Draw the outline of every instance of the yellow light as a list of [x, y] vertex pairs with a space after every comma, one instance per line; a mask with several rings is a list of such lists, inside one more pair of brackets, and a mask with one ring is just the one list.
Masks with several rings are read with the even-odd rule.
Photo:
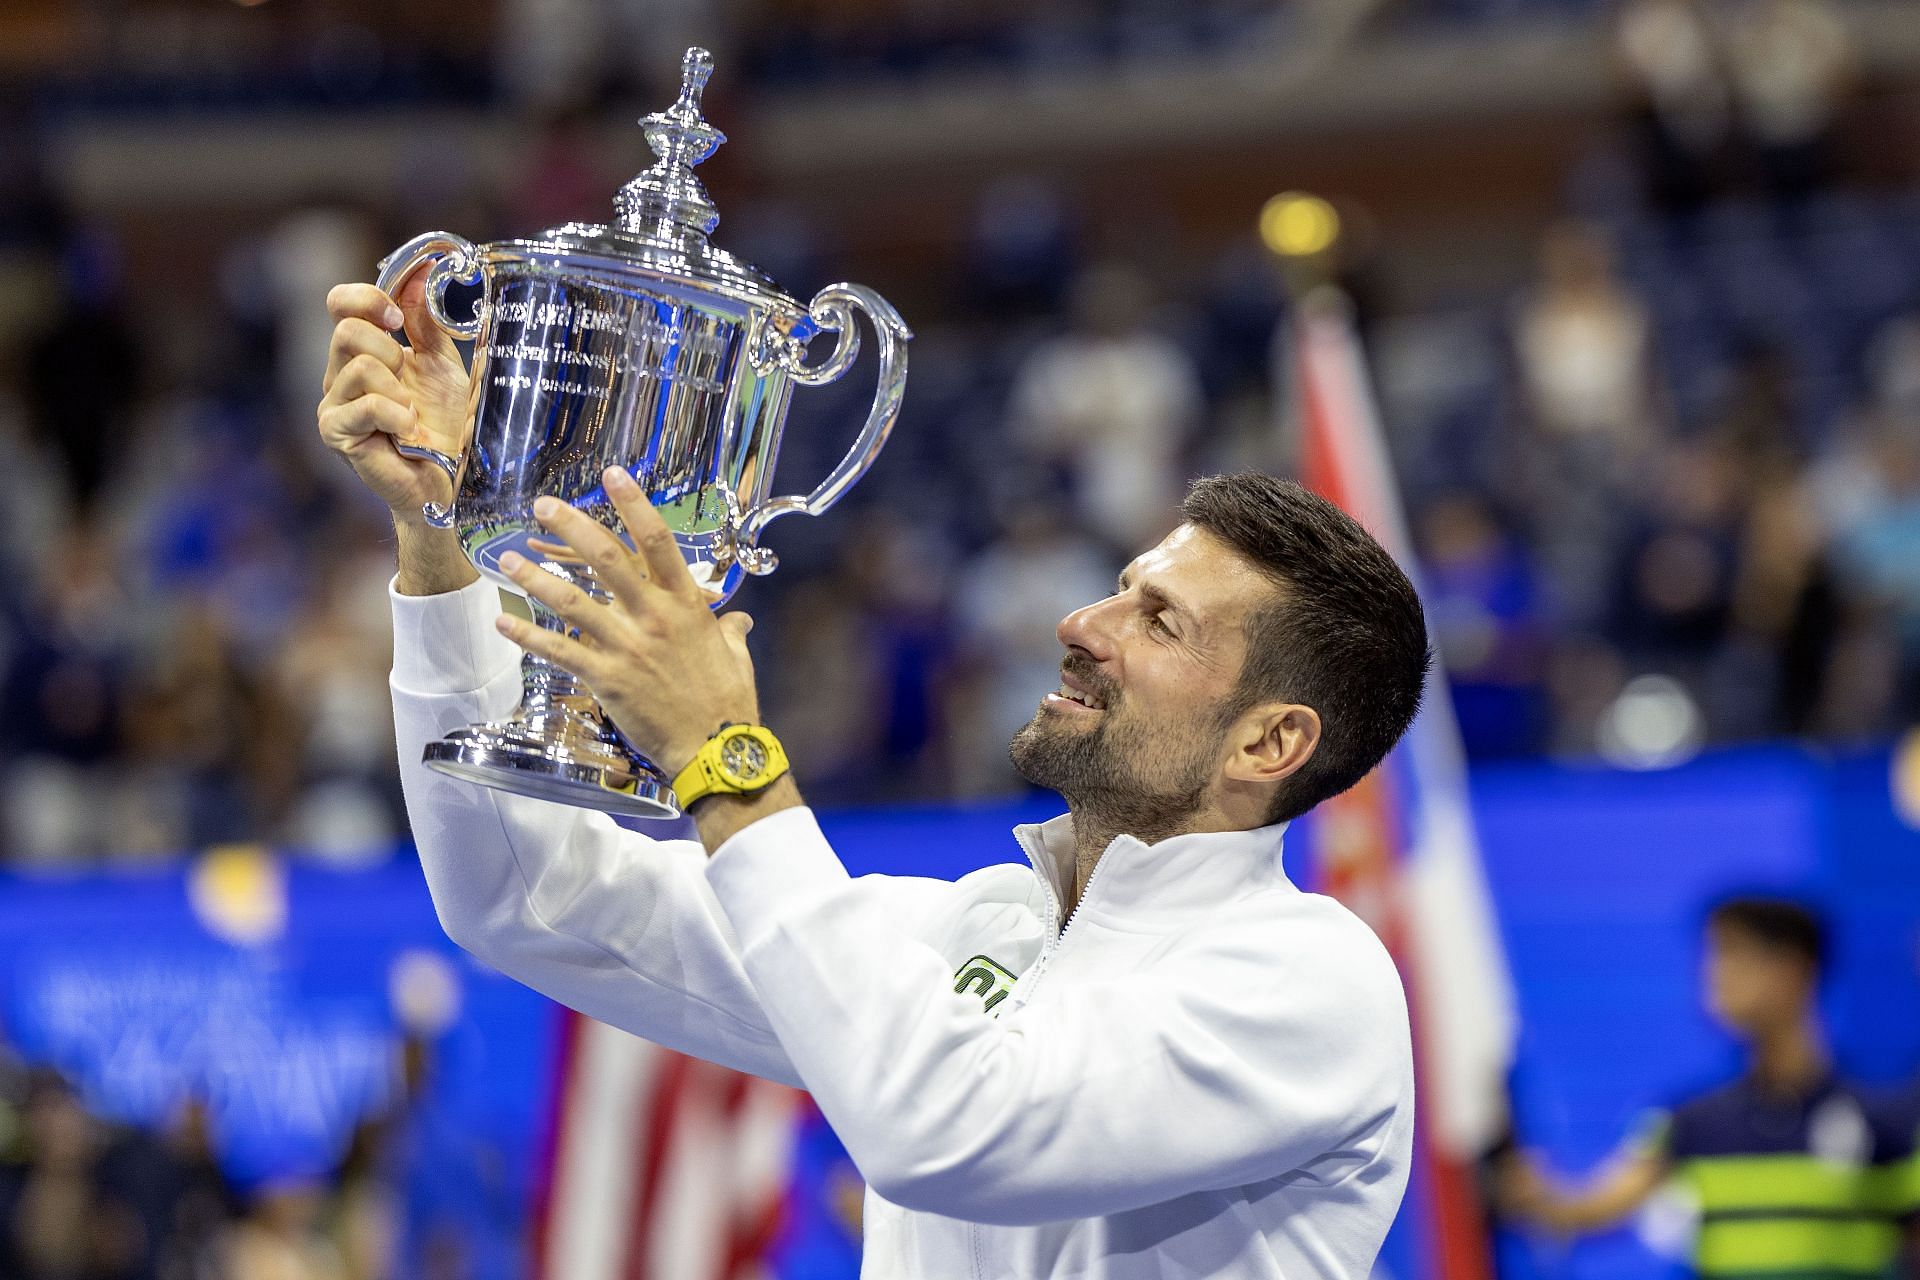
[[1890, 793], [1896, 813], [1909, 828], [1920, 829], [1920, 729], [1909, 729], [1898, 742], [1892, 756], [1890, 774]]
[[263, 846], [252, 844], [230, 844], [209, 848], [190, 866], [187, 884], [189, 902], [203, 927], [213, 935], [239, 946], [259, 946], [276, 940], [285, 932], [289, 911], [285, 868], [278, 858]]
[[1340, 227], [1338, 214], [1330, 203], [1319, 197], [1299, 192], [1285, 192], [1270, 198], [1260, 211], [1259, 226], [1262, 240], [1270, 251], [1285, 257], [1306, 257], [1324, 252], [1338, 239]]

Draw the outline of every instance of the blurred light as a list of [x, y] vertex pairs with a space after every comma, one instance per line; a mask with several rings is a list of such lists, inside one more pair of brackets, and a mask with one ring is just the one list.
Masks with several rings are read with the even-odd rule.
[[460, 980], [452, 964], [439, 952], [416, 948], [401, 952], [394, 960], [389, 971], [389, 998], [397, 1020], [410, 1032], [426, 1036], [437, 1036], [459, 1020], [462, 1001]]
[[1681, 682], [1664, 675], [1643, 675], [1630, 680], [1600, 718], [1598, 744], [1601, 755], [1614, 765], [1635, 769], [1661, 769], [1682, 763], [1697, 753], [1704, 740], [1704, 721], [1696, 704]]
[[1635, 1233], [1651, 1252], [1670, 1260], [1677, 1261], [1687, 1258], [1698, 1235], [1701, 1219], [1701, 1210], [1697, 1194], [1679, 1180], [1673, 1180], [1650, 1197], [1634, 1218]]
[[189, 903], [204, 928], [215, 936], [239, 946], [257, 946], [276, 940], [284, 933], [289, 915], [285, 870], [277, 857], [260, 845], [227, 845], [210, 848], [192, 865], [187, 882]]
[[268, 0], [232, 0], [237, 6], [249, 8], [258, 7], [266, 3]]
[[1339, 216], [1330, 203], [1316, 196], [1298, 192], [1286, 192], [1273, 197], [1263, 206], [1259, 220], [1260, 234], [1268, 249], [1279, 255], [1289, 257], [1308, 257], [1324, 252], [1337, 240], [1340, 230]]
[[1900, 819], [1911, 828], [1920, 829], [1920, 728], [1908, 729], [1897, 743], [1891, 762], [1889, 788], [1893, 806]]

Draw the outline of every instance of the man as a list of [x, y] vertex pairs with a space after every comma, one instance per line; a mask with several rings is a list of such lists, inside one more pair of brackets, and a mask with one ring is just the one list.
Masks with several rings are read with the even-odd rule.
[[1836, 1079], [1817, 1011], [1818, 986], [1826, 952], [1825, 930], [1817, 915], [1790, 900], [1739, 896], [1719, 903], [1709, 913], [1706, 928], [1705, 1000], [1714, 1017], [1744, 1044], [1748, 1070], [1738, 1081], [1677, 1106], [1587, 1188], [1565, 1189], [1552, 1185], [1525, 1155], [1513, 1155], [1499, 1172], [1502, 1204], [1509, 1215], [1564, 1233], [1595, 1232], [1627, 1221], [1665, 1182], [1675, 1180], [1697, 1208], [1700, 1221], [1691, 1259], [1698, 1275], [1718, 1277], [1885, 1277], [1899, 1248], [1896, 1222], [1905, 1148], [1887, 1109]]
[[[1015, 833], [1032, 866], [994, 865], [954, 882], [846, 874], [802, 800], [758, 711], [743, 614], [714, 617], [654, 508], [617, 469], [605, 481], [636, 550], [564, 503], [537, 503], [538, 519], [594, 568], [614, 599], [604, 606], [521, 561], [505, 572], [578, 629], [573, 639], [507, 618], [450, 536], [425, 528], [417, 513], [445, 484], [392, 450], [396, 436], [457, 449], [464, 431], [465, 371], [410, 287], [396, 304], [369, 286], [348, 284], [329, 295], [336, 327], [319, 429], [393, 511], [398, 532], [393, 687], [405, 792], [427, 879], [448, 934], [489, 963], [582, 1011], [672, 1048], [810, 1090], [867, 1181], [865, 1274], [876, 1278], [1364, 1277], [1403, 1195], [1413, 1131], [1412, 1061], [1405, 999], [1389, 955], [1357, 917], [1290, 884], [1280, 858], [1285, 822], [1356, 782], [1384, 756], [1415, 715], [1428, 658], [1421, 608], [1404, 574], [1354, 522], [1299, 487], [1256, 475], [1200, 481], [1186, 501], [1186, 524], [1130, 564], [1116, 592], [1061, 621], [1062, 681], [1011, 745], [1019, 769], [1066, 799], [1068, 815]], [[673, 774], [700, 838], [654, 839], [598, 815], [439, 777], [416, 763], [428, 739], [511, 708], [519, 688], [516, 644], [578, 671], [635, 745]]]

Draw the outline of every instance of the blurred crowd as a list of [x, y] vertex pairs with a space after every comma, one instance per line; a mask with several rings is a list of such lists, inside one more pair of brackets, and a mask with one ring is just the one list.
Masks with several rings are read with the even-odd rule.
[[[1348, 237], [1337, 272], [1354, 298], [1416, 537], [1431, 620], [1475, 758], [1554, 754], [1654, 768], [1713, 743], [1783, 735], [1870, 740], [1912, 723], [1920, 692], [1920, 193], [1852, 174], [1832, 138], [1851, 93], [1854, 52], [1829, 0], [1629, 0], [1609, 18], [1622, 90], [1617, 126], [1594, 140], [1526, 274], [1406, 305], [1364, 231]], [[605, 214], [606, 168], [575, 113], [560, 113], [510, 170], [527, 178], [512, 195], [407, 192], [389, 209], [302, 202], [233, 236], [206, 298], [129, 271], [117, 227], [78, 214], [34, 146], [41, 116], [11, 113], [0, 201], [0, 448], [0, 855], [19, 863], [149, 857], [249, 838], [345, 860], [383, 852], [402, 831], [384, 685], [389, 530], [311, 430], [330, 282], [363, 277], [387, 245], [432, 222], [495, 235]], [[1286, 280], [1252, 235], [1167, 261], [1121, 251], [1066, 184], [1018, 173], [983, 183], [937, 301], [913, 310], [918, 340], [904, 419], [876, 470], [831, 517], [776, 527], [783, 568], [738, 598], [758, 619], [766, 702], [814, 798], [826, 804], [989, 795], [1016, 787], [1004, 745], [1055, 677], [1058, 617], [1106, 590], [1125, 559], [1166, 529], [1185, 478], [1209, 470], [1292, 467]], [[717, 239], [796, 288], [861, 271], [859, 257], [794, 208], [749, 205], [723, 220]], [[782, 469], [795, 486], [832, 465], [867, 396], [859, 372], [796, 406]], [[1104, 21], [1139, 7], [1087, 6]]]
[[506, 1188], [505, 1172], [476, 1139], [448, 1115], [434, 1086], [434, 1051], [430, 1040], [410, 1035], [396, 1044], [393, 1098], [361, 1119], [344, 1154], [331, 1168], [284, 1168], [246, 1184], [234, 1181], [204, 1104], [183, 1098], [170, 1122], [151, 1130], [111, 1121], [89, 1110], [73, 1085], [53, 1071], [0, 1056], [0, 1274], [14, 1280], [473, 1280], [509, 1275], [517, 1250], [521, 1211]]

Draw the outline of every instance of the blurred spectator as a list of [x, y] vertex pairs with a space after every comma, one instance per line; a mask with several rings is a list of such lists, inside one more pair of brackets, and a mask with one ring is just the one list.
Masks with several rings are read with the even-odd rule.
[[1884, 618], [1897, 645], [1899, 679], [1898, 707], [1908, 717], [1920, 706], [1915, 680], [1920, 676], [1920, 571], [1915, 558], [1920, 555], [1920, 441], [1891, 434], [1881, 436], [1872, 452], [1880, 498], [1863, 509], [1835, 531], [1834, 560], [1842, 584], [1872, 612]]
[[5, 786], [6, 847], [15, 858], [41, 862], [97, 857], [115, 848], [121, 833], [115, 829], [111, 803], [125, 745], [120, 728], [132, 662], [129, 601], [112, 548], [98, 529], [80, 524], [65, 531], [47, 559], [25, 577], [30, 590], [13, 608], [0, 693], [0, 737], [13, 761]]
[[352, 1280], [341, 1252], [326, 1230], [327, 1199], [322, 1188], [313, 1182], [285, 1179], [260, 1188], [244, 1217], [228, 1229], [222, 1244], [220, 1280]]
[[297, 737], [291, 732], [290, 713], [274, 688], [242, 664], [222, 618], [201, 603], [185, 608], [171, 636], [169, 650], [138, 675], [131, 694], [129, 755], [147, 788], [146, 829], [162, 848], [195, 848], [217, 843], [244, 842], [276, 830], [293, 802], [299, 762]]
[[1072, 482], [1075, 506], [1085, 526], [1117, 546], [1131, 548], [1154, 542], [1172, 526], [1178, 494], [1179, 459], [1203, 407], [1197, 375], [1185, 352], [1152, 329], [1152, 292], [1146, 280], [1129, 267], [1109, 263], [1085, 273], [1073, 286], [1071, 331], [1034, 349], [1018, 373], [1009, 409], [1023, 445], [1037, 457], [1060, 464]]
[[[303, 421], [313, 413], [312, 370], [325, 368], [332, 331], [331, 317], [313, 302], [339, 282], [368, 278], [378, 255], [364, 217], [343, 209], [318, 204], [295, 211], [278, 223], [259, 247], [258, 271], [265, 296], [253, 301], [270, 305], [269, 319], [275, 336], [275, 378], [280, 409], [288, 421]], [[300, 438], [317, 459], [323, 448], [310, 432]]]
[[1730, 633], [1735, 582], [1739, 567], [1748, 478], [1743, 468], [1746, 457], [1721, 441], [1676, 442], [1664, 450], [1653, 476], [1645, 515], [1622, 551], [1612, 632], [1632, 664], [1677, 676], [1696, 689], [1706, 683]]
[[1068, 287], [1075, 257], [1073, 227], [1062, 195], [1056, 188], [1039, 178], [1003, 178], [988, 184], [975, 203], [960, 290], [988, 323], [1005, 323], [1010, 319], [1051, 312], [1059, 307]]
[[396, 1096], [385, 1112], [368, 1118], [357, 1129], [341, 1171], [336, 1233], [348, 1280], [506, 1280], [482, 1260], [500, 1268], [513, 1253], [510, 1238], [514, 1212], [505, 1188], [506, 1171], [498, 1152], [461, 1122], [438, 1079], [436, 1048], [428, 1035], [409, 1031], [397, 1046], [398, 1072]]
[[22, 1160], [0, 1171], [0, 1274], [24, 1280], [131, 1280], [140, 1275], [151, 1244], [130, 1206], [112, 1196], [100, 1178], [106, 1136], [63, 1080], [44, 1072], [33, 1082], [23, 1111]]
[[1552, 227], [1542, 242], [1539, 283], [1519, 315], [1516, 336], [1522, 378], [1536, 423], [1547, 433], [1598, 436], [1622, 448], [1633, 448], [1649, 435], [1653, 426], [1650, 402], [1649, 321], [1645, 307], [1618, 278], [1608, 241], [1598, 229], [1573, 222]]
[[62, 463], [72, 501], [84, 514], [105, 482], [124, 443], [124, 435], [139, 386], [141, 352], [126, 315], [117, 247], [102, 235], [75, 237], [63, 254], [63, 290], [59, 304], [44, 328], [28, 340], [25, 355], [27, 405], [38, 439], [51, 446]]
[[1740, 1080], [1676, 1106], [1621, 1152], [1609, 1169], [1585, 1187], [1570, 1190], [1551, 1181], [1524, 1152], [1511, 1153], [1497, 1174], [1498, 1200], [1508, 1216], [1564, 1234], [1588, 1233], [1625, 1222], [1671, 1178], [1688, 1189], [1695, 1224], [1694, 1261], [1702, 1273], [1729, 1276], [1779, 1274], [1775, 1263], [1791, 1259], [1790, 1271], [1880, 1274], [1895, 1261], [1899, 1234], [1878, 1188], [1885, 1173], [1910, 1157], [1911, 1141], [1886, 1125], [1884, 1112], [1836, 1077], [1815, 1007], [1827, 942], [1821, 921], [1799, 903], [1769, 898], [1732, 898], [1715, 905], [1707, 920], [1705, 995], [1712, 1014], [1742, 1043], [1747, 1062]]
[[206, 1280], [215, 1263], [217, 1243], [238, 1205], [215, 1156], [209, 1118], [203, 1099], [189, 1098], [177, 1110], [164, 1131], [154, 1134], [126, 1129], [115, 1134], [100, 1162], [100, 1182], [111, 1197], [130, 1211], [139, 1225], [142, 1248], [133, 1273], [143, 1280]]
[[1641, 148], [1649, 190], [1656, 207], [1671, 213], [1689, 213], [1698, 209], [1723, 184], [1731, 133], [1731, 95], [1709, 12], [1702, 0], [1623, 0], [1614, 33], [1616, 57], [1631, 95], [1632, 124]]
[[1479, 497], [1465, 492], [1442, 496], [1423, 512], [1417, 528], [1428, 626], [1451, 687], [1463, 738], [1470, 754], [1492, 757], [1531, 753], [1542, 747], [1545, 735], [1544, 674], [1545, 635], [1538, 586], [1526, 550], [1502, 527], [1494, 511]]
[[1853, 69], [1853, 51], [1846, 27], [1827, 0], [1757, 0], [1737, 8], [1727, 42], [1729, 71], [1735, 106], [1745, 139], [1752, 146], [1765, 189], [1778, 197], [1797, 200], [1808, 196], [1834, 175], [1833, 126]]
[[313, 575], [306, 603], [289, 628], [288, 640], [275, 656], [270, 676], [273, 703], [284, 708], [291, 732], [276, 748], [290, 756], [299, 771], [299, 791], [287, 816], [282, 836], [295, 846], [339, 861], [384, 855], [401, 828], [401, 811], [393, 774], [391, 703], [385, 682], [390, 649], [389, 608], [385, 586], [391, 557], [382, 535], [367, 522], [343, 519], [330, 525], [330, 552]]
[[793, 588], [772, 616], [779, 656], [761, 671], [762, 691], [771, 716], [798, 735], [810, 793], [847, 803], [923, 793], [939, 786], [940, 693], [952, 655], [945, 610], [951, 553], [937, 534], [891, 512], [867, 512], [852, 523], [831, 574]]
[[1057, 498], [1018, 502], [1003, 534], [968, 566], [956, 588], [957, 623], [966, 656], [963, 680], [955, 686], [948, 715], [957, 795], [1002, 793], [1016, 783], [1006, 752], [1013, 733], [1035, 716], [1041, 695], [1058, 686], [1062, 649], [1056, 630], [1065, 613], [1113, 593], [1121, 560], [1100, 543], [1075, 530]]
[[725, 57], [727, 25], [711, 0], [514, 0], [500, 7], [496, 81], [510, 102], [535, 113], [597, 99], [610, 89], [632, 93], [643, 88], [653, 97], [669, 84], [678, 89], [680, 57], [689, 46], [701, 45]]

